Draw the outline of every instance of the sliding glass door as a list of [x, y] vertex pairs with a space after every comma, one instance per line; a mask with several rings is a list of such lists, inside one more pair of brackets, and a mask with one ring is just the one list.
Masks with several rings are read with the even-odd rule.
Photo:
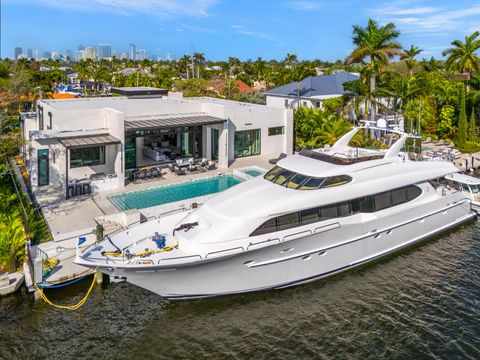
[[258, 155], [261, 153], [260, 129], [254, 129], [256, 130], [236, 131], [234, 137], [234, 158]]
[[38, 150], [37, 154], [38, 162], [38, 186], [42, 186], [50, 184], [49, 183], [49, 149], [40, 149], [42, 150]]

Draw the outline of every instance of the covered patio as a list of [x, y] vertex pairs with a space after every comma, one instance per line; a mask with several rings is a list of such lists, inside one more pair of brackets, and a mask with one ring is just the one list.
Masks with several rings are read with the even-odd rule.
[[100, 134], [98, 135], [88, 135], [59, 138], [59, 142], [65, 149], [65, 194], [67, 199], [73, 197], [92, 193], [103, 190], [115, 188], [123, 184], [123, 160], [121, 154], [121, 141], [115, 137], [109, 134]]
[[211, 160], [220, 161], [219, 144], [221, 136], [227, 137], [226, 119], [205, 115], [191, 115], [187, 116], [163, 117], [150, 116], [146, 117], [131, 117], [126, 119], [125, 124], [125, 169], [134, 170], [144, 166], [163, 165], [180, 158], [190, 158], [199, 159], [204, 158]]

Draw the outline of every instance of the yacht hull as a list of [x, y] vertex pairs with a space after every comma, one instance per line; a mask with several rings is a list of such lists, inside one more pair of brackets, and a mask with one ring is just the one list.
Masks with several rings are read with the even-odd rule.
[[124, 278], [131, 283], [149, 290], [169, 299], [179, 299], [198, 298], [282, 288], [298, 285], [341, 272], [366, 263], [414, 244], [465, 222], [475, 217], [468, 201], [460, 200], [453, 203], [444, 203], [440, 208], [436, 202], [367, 222], [338, 223], [334, 221], [313, 231], [299, 233], [270, 246], [208, 261], [171, 267], [161, 267], [145, 269], [101, 268], [108, 275]]

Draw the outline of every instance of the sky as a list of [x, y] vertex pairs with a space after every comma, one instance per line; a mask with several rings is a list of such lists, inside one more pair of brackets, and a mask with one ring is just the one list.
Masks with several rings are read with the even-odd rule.
[[15, 47], [39, 49], [39, 55], [44, 51], [58, 51], [63, 53], [67, 49], [76, 50], [80, 44], [88, 47], [108, 43], [118, 52], [126, 52], [130, 43], [136, 44], [137, 48], [146, 49], [152, 55], [164, 57], [168, 54], [175, 58], [201, 51], [209, 60], [226, 60], [230, 55], [245, 60], [260, 57], [264, 59], [284, 59], [287, 53], [296, 53], [299, 59], [343, 60], [352, 49], [352, 25], [366, 26], [368, 19], [372, 18], [380, 23], [394, 22], [401, 33], [399, 41], [406, 48], [413, 44], [424, 50], [420, 57], [441, 57], [442, 50], [448, 47], [453, 40], [462, 39], [480, 28], [480, 1], [412, 0], [390, 1], [360, 0], [143, 0], [0, 0], [2, 8], [1, 20], [1, 57], [13, 57]]

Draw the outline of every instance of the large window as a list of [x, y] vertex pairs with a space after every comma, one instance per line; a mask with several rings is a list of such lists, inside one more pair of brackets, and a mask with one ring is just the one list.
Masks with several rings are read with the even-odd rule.
[[359, 213], [370, 213], [378, 211], [410, 201], [421, 195], [422, 191], [420, 188], [414, 185], [410, 185], [405, 187], [348, 201], [300, 211], [270, 219], [263, 224], [249, 235], [254, 236], [270, 233], [317, 222], [324, 220], [350, 216]]
[[261, 151], [260, 129], [256, 129], [257, 130], [236, 131], [234, 135], [234, 156], [235, 158], [255, 155], [259, 155]]
[[105, 164], [105, 146], [95, 146], [91, 147], [77, 148], [70, 149], [70, 167], [74, 168], [86, 166], [90, 166], [101, 165]]

